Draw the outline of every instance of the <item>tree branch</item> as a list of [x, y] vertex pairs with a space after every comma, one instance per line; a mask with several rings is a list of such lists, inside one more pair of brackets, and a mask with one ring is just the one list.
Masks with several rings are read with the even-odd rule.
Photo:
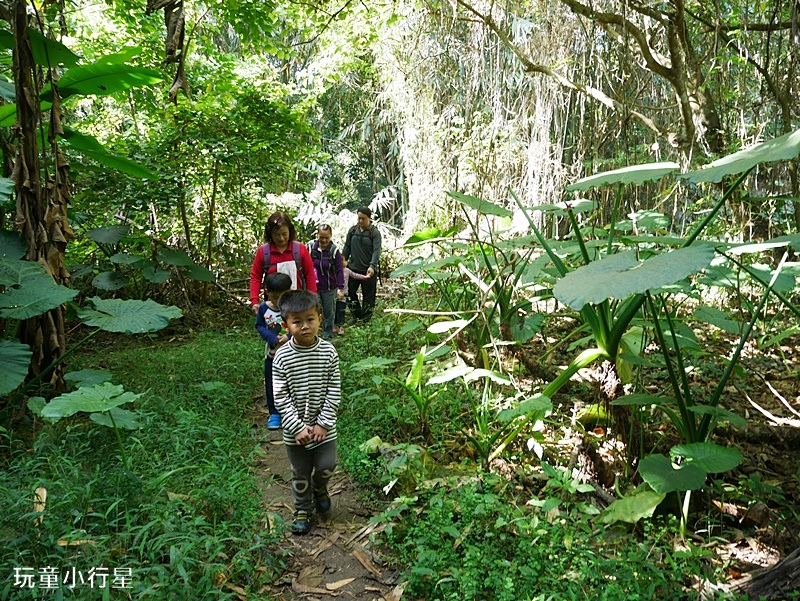
[[[635, 40], [648, 69], [654, 73], [672, 82], [675, 76], [672, 64], [666, 66], [667, 57], [659, 57], [661, 61], [656, 58], [643, 31], [630, 21], [618, 14], [598, 11], [575, 0], [560, 0], [563, 4], [567, 5], [574, 13], [585, 17], [604, 26], [616, 26], [621, 28], [631, 35]], [[659, 19], [660, 24], [665, 25], [662, 14]], [[652, 16], [653, 10], [648, 10], [648, 16]], [[620, 40], [619, 34], [615, 32], [616, 38]]]
[[[512, 41], [490, 14], [483, 14], [474, 7], [466, 0], [456, 0], [458, 4], [471, 13], [491, 30], [498, 37], [505, 47], [512, 51], [521, 63], [527, 72], [543, 74], [557, 82], [561, 86], [574, 91], [582, 93], [594, 99], [615, 112], [622, 112], [623, 108], [619, 103], [597, 88], [580, 84], [571, 80], [564, 75], [546, 66], [534, 63], [519, 46]], [[634, 117], [645, 127], [660, 137], [664, 138], [668, 137], [667, 132], [661, 129], [652, 119], [637, 111], [628, 111], [630, 115]]]

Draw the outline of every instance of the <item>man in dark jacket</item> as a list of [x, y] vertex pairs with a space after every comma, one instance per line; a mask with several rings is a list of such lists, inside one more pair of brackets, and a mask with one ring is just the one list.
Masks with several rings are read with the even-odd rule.
[[[351, 309], [354, 319], [366, 322], [371, 318], [374, 309], [376, 293], [381, 245], [381, 234], [377, 227], [371, 223], [371, 211], [369, 207], [363, 206], [358, 209], [357, 213], [358, 223], [348, 231], [342, 255], [348, 262], [348, 267], [354, 272], [367, 276], [363, 280], [351, 278], [348, 283], [348, 295]], [[362, 299], [360, 302], [357, 293], [360, 286], [362, 290]]]

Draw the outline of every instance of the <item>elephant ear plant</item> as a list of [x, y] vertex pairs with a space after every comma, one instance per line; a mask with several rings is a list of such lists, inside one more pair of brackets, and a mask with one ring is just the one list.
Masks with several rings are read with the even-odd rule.
[[[656, 179], [672, 174], [678, 166], [659, 164], [632, 167], [590, 177], [575, 183], [569, 189], [577, 192], [599, 184], [618, 184], [618, 191], [603, 252], [589, 252], [601, 248], [586, 241], [568, 202], [566, 207], [583, 265], [571, 270], [554, 249], [554, 244], [543, 236], [530, 216], [530, 212], [517, 201], [535, 235], [561, 276], [553, 288], [555, 298], [578, 312], [585, 325], [590, 328], [596, 347], [580, 354], [559, 377], [544, 389], [543, 394], [550, 396], [579, 368], [596, 359], [607, 359], [619, 369], [624, 358], [642, 361], [625, 352], [623, 340], [635, 319], [660, 350], [673, 393], [669, 398], [629, 395], [612, 401], [612, 406], [626, 409], [639, 405], [656, 405], [669, 416], [683, 443], [670, 450], [670, 457], [653, 455], [640, 461], [638, 470], [647, 487], [639, 492], [640, 504], [626, 498], [622, 512], [609, 507], [608, 520], [647, 516], [668, 492], [696, 490], [705, 484], [706, 474], [727, 471], [737, 466], [742, 458], [738, 451], [709, 443], [714, 424], [723, 419], [739, 423], [737, 417], [718, 406], [724, 389], [748, 340], [769, 296], [773, 295], [797, 316], [800, 311], [775, 289], [786, 255], [776, 270], [765, 276], [745, 267], [734, 257], [739, 254], [800, 245], [800, 236], [788, 236], [737, 250], [718, 242], [701, 240], [700, 236], [748, 174], [758, 163], [795, 158], [800, 151], [800, 130], [723, 158], [698, 171], [677, 175], [693, 183], [716, 182], [733, 175], [739, 176], [677, 249], [655, 255], [656, 247], [670, 247], [676, 245], [676, 238], [651, 236], [643, 249], [640, 237], [616, 236], [616, 217], [624, 184]], [[750, 320], [742, 329], [737, 346], [729, 360], [710, 398], [700, 402], [691, 388], [686, 374], [685, 355], [676, 315], [671, 307], [678, 297], [670, 287], [702, 271], [720, 258], [729, 260], [744, 268], [754, 281], [763, 286], [764, 292], [753, 308]], [[684, 519], [688, 506], [688, 493], [684, 500]], [[632, 244], [633, 250], [620, 250]]]
[[[10, 337], [0, 340], [0, 396], [13, 393], [6, 406], [11, 408], [78, 348], [102, 331], [106, 332], [132, 334], [154, 332], [167, 326], [172, 319], [180, 318], [183, 314], [177, 307], [161, 305], [153, 301], [90, 298], [87, 307], [78, 310], [78, 316], [85, 325], [95, 329], [67, 351], [58, 359], [26, 383], [32, 353], [29, 347], [19, 341], [15, 334], [22, 321], [42, 314], [74, 298], [78, 292], [57, 284], [39, 263], [21, 260], [25, 252], [25, 243], [14, 233], [0, 230], [0, 317], [6, 324], [5, 331], [11, 333]], [[80, 407], [85, 400], [94, 408], [90, 412], [101, 412], [106, 416], [93, 418], [98, 423], [112, 424], [115, 428], [136, 423], [123, 413], [109, 413], [113, 408], [138, 398], [106, 383], [96, 382], [100, 387], [86, 385], [51, 408], [49, 404], [42, 408], [42, 415], [57, 418], [65, 417], [64, 407]], [[33, 406], [37, 407], [42, 401], [34, 401]], [[77, 408], [72, 413], [87, 409]]]

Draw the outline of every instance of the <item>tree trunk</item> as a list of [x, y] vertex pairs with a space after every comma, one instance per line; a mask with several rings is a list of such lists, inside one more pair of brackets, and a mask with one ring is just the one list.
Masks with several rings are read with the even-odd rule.
[[789, 594], [800, 590], [800, 547], [791, 554], [775, 565], [757, 574], [746, 582], [733, 586], [734, 590], [746, 593], [750, 599], [773, 599], [778, 600], [787, 599]]
[[[59, 197], [67, 164], [56, 150], [55, 184], [53, 188], [53, 202], [48, 202], [41, 179], [40, 151], [37, 136], [41, 122], [41, 111], [39, 103], [39, 88], [34, 77], [36, 70], [28, 34], [28, 9], [26, 0], [15, 0], [13, 6], [14, 47], [13, 58], [18, 126], [18, 145], [12, 177], [16, 184], [15, 225], [22, 233], [29, 247], [24, 259], [39, 262], [60, 284], [67, 276], [62, 260], [67, 240], [72, 236], [66, 217], [66, 201]], [[31, 375], [35, 376], [62, 356], [66, 348], [63, 306], [37, 317], [21, 322], [19, 330], [20, 341], [30, 346], [33, 353], [30, 369]], [[59, 392], [64, 390], [63, 371], [60, 365], [49, 377], [50, 384]], [[57, 116], [58, 106], [57, 92], [54, 88], [54, 115]], [[61, 125], [56, 116], [57, 123], [52, 124], [51, 137]]]

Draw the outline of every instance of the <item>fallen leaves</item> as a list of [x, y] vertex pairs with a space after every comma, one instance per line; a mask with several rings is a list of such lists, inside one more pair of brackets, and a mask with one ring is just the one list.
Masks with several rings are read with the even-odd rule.
[[351, 553], [365, 569], [377, 579], [381, 579], [381, 575], [370, 559], [362, 549], [356, 549]]

